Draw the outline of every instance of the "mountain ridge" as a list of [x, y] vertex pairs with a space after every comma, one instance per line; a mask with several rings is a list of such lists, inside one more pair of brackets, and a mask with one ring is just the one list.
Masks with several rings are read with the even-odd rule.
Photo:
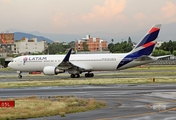
[[14, 37], [15, 41], [18, 40], [20, 40], [24, 37], [29, 39], [33, 38], [37, 38], [38, 43], [39, 42], [44, 40], [48, 43], [52, 43], [55, 42], [50, 39], [42, 36], [40, 36], [34, 35], [29, 33], [19, 32], [14, 32]]
[[[149, 25], [149, 28], [144, 30], [141, 30], [137, 32], [128, 34], [128, 36], [126, 32], [119, 31], [115, 33], [110, 33], [103, 31], [92, 32], [88, 33], [72, 34], [67, 34], [43, 33], [37, 31], [29, 32], [24, 32], [21, 30], [19, 30], [21, 32], [15, 32], [15, 31], [19, 31], [16, 29], [12, 29], [8, 31], [14, 31], [14, 32], [15, 34], [15, 40], [18, 40], [23, 38], [21, 37], [34, 38], [32, 37], [38, 38], [38, 41], [45, 40], [50, 43], [52, 43], [57, 40], [61, 42], [69, 42], [81, 39], [86, 37], [86, 35], [90, 35], [91, 39], [93, 37], [97, 37], [101, 39], [106, 40], [110, 43], [112, 38], [113, 40], [114, 38], [114, 43], [123, 41], [124, 40], [128, 40], [128, 37], [131, 37], [131, 39], [133, 42], [137, 42], [142, 39], [142, 38], [146, 33], [150, 27]], [[176, 35], [175, 30], [176, 26], [176, 22], [168, 24], [162, 24], [161, 30], [157, 39], [160, 41], [165, 41], [174, 40], [172, 41], [176, 40]], [[25, 33], [22, 35], [18, 35], [18, 33]], [[31, 34], [30, 35], [30, 36], [27, 35]]]

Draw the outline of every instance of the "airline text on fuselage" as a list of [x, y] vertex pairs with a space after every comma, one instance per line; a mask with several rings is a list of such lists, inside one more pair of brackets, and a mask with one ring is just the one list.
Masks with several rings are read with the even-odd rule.
[[31, 61], [38, 61], [47, 60], [47, 57], [28, 57], [28, 60]]

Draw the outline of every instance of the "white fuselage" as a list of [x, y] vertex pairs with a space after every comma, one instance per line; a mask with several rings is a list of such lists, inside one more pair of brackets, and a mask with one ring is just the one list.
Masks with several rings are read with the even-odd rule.
[[[89, 69], [93, 71], [111, 71], [129, 68], [132, 67], [148, 63], [153, 62], [153, 60], [141, 61], [133, 61], [117, 69], [117, 67], [122, 60], [128, 53], [122, 53], [120, 54], [71, 54], [69, 62], [70, 62], [75, 65], [81, 67], [79, 68]], [[16, 70], [24, 72], [40, 71], [42, 72], [45, 66], [53, 66], [57, 67], [62, 61], [64, 59], [65, 55], [29, 55], [27, 56], [21, 56], [13, 59], [13, 62], [10, 62], [8, 66]], [[27, 59], [25, 62], [24, 58], [26, 57]]]

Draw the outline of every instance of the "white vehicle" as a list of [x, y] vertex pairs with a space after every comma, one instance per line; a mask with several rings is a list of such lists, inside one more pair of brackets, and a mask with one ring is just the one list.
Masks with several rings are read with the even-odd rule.
[[71, 78], [75, 78], [75, 77], [79, 78], [81, 73], [86, 72], [85, 77], [92, 77], [95, 75], [91, 72], [94, 71], [113, 71], [125, 69], [145, 64], [150, 63], [155, 61], [159, 58], [163, 57], [164, 56], [159, 57], [155, 57], [151, 56], [151, 54], [153, 50], [156, 43], [156, 41], [155, 41], [158, 36], [160, 30], [161, 24], [156, 24], [149, 30], [142, 40], [141, 39], [137, 45], [136, 45], [132, 51], [128, 53], [110, 54], [71, 54], [72, 49], [70, 49], [66, 55], [34, 55], [20, 56], [13, 59], [8, 65], [11, 68], [15, 69], [19, 75], [20, 76], [17, 77], [22, 78], [21, 72], [31, 72], [38, 71], [42, 72], [46, 75], [56, 75], [60, 73], [64, 73], [66, 70], [70, 75], [71, 73]]

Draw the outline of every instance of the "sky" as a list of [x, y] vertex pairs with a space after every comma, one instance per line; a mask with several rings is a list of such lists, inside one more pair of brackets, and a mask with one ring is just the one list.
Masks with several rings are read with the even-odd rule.
[[9, 29], [16, 29], [26, 31], [38, 31], [42, 33], [72, 34], [84, 33], [93, 32], [97, 32], [101, 31], [109, 33], [117, 33], [122, 32], [130, 33], [150, 28], [154, 24], [158, 23], [167, 24], [176, 22], [176, 0], [0, 0], [0, 31], [3, 32]]

